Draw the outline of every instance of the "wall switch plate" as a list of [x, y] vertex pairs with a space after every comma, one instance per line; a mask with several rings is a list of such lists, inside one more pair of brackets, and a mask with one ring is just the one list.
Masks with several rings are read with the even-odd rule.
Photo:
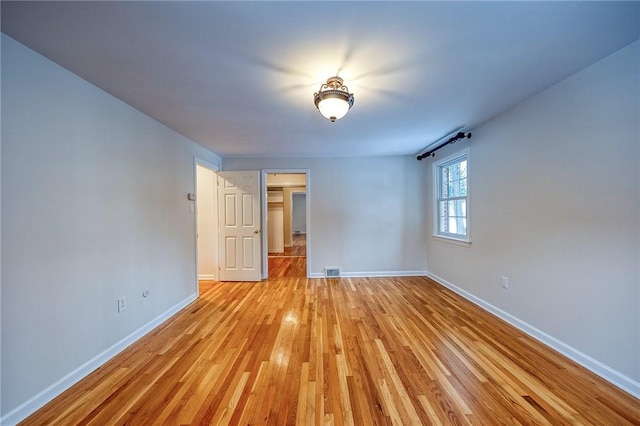
[[117, 303], [118, 312], [124, 312], [122, 311], [126, 310], [126, 299], [123, 297], [122, 297], [118, 299], [118, 305]]
[[503, 276], [501, 279], [501, 282], [502, 288], [507, 289], [509, 288], [508, 277]]

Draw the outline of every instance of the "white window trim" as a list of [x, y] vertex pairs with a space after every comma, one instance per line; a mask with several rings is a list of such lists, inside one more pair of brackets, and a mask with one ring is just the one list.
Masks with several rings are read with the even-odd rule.
[[[471, 170], [470, 151], [468, 147], [462, 150], [448, 156], [433, 163], [432, 167], [433, 179], [433, 232], [432, 236], [437, 240], [467, 247], [471, 246], [471, 214], [470, 210], [471, 178]], [[439, 178], [439, 168], [442, 165], [453, 161], [461, 157], [466, 157], [467, 161], [467, 191], [466, 202], [467, 234], [465, 238], [461, 238], [453, 236], [438, 234], [438, 224], [439, 214], [438, 210]]]

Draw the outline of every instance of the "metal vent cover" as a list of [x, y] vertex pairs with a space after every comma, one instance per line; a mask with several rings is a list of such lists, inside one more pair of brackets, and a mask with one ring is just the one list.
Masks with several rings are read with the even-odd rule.
[[328, 267], [324, 268], [325, 273], [325, 277], [330, 278], [340, 277], [340, 268], [332, 267]]

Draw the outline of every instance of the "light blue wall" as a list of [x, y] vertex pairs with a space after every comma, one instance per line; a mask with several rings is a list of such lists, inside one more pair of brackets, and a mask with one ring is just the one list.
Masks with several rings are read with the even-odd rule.
[[292, 193], [292, 233], [306, 233], [306, 194], [300, 193]]
[[[196, 288], [194, 215], [189, 210], [187, 192], [194, 192], [194, 155], [212, 164], [220, 164], [220, 158], [2, 34], [2, 153], [1, 184], [2, 254], [1, 347], [2, 417], [26, 403], [27, 412], [38, 394], [160, 315], [195, 295]], [[127, 297], [128, 309], [117, 314], [116, 299], [122, 296]], [[151, 295], [143, 300], [142, 290], [151, 289]]]
[[223, 170], [294, 169], [308, 169], [310, 184], [306, 191], [310, 201], [310, 227], [307, 231], [311, 275], [322, 275], [324, 267], [340, 267], [344, 274], [364, 275], [413, 274], [425, 272], [424, 215], [423, 166], [412, 156], [390, 157], [330, 158], [301, 159], [289, 158], [240, 158], [223, 160]]
[[[473, 138], [466, 143], [449, 146], [437, 158], [470, 146], [470, 200], [472, 245], [469, 249], [428, 237], [428, 268], [431, 273], [519, 319], [591, 358], [613, 377], [619, 373], [636, 382], [640, 380], [640, 46], [637, 42], [550, 88], [473, 130]], [[432, 199], [432, 180], [430, 172], [424, 185], [429, 189], [428, 202]], [[509, 290], [501, 287], [501, 276], [509, 277]], [[427, 212], [431, 226], [432, 210], [430, 206]]]

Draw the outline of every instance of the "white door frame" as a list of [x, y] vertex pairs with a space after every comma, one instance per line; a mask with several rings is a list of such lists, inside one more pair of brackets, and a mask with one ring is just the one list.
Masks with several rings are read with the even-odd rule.
[[275, 173], [280, 174], [305, 174], [306, 198], [306, 259], [307, 257], [306, 278], [310, 277], [311, 254], [310, 247], [311, 232], [310, 219], [310, 169], [262, 169], [261, 173], [262, 215], [262, 278], [267, 280], [268, 276], [268, 221], [267, 217], [268, 213], [267, 194], [267, 175]]
[[[214, 219], [214, 223], [216, 227], [216, 234], [214, 240], [216, 256], [215, 261], [218, 262], [218, 258], [217, 254], [218, 250], [217, 245], [219, 235], [217, 231], [217, 212], [218, 208], [217, 193], [217, 172], [219, 171], [219, 167], [208, 162], [198, 157], [194, 156], [193, 168], [194, 190], [194, 194], [198, 194], [197, 169], [197, 165], [211, 170], [216, 176], [216, 182], [214, 198], [214, 209], [216, 216]], [[194, 218], [195, 262], [195, 285], [196, 297], [199, 297], [199, 264], [198, 241], [197, 205], [198, 201], [196, 196], [195, 202], [191, 202], [194, 206], [193, 214]], [[216, 280], [218, 279], [218, 275], [217, 271], [213, 273], [216, 275]]]

